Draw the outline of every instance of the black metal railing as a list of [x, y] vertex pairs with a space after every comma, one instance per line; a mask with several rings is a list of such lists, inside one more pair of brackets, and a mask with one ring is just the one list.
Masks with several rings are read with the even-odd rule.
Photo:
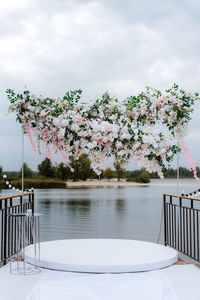
[[180, 252], [184, 254], [197, 261], [200, 261], [200, 218], [200, 199], [191, 197], [181, 196], [170, 194], [163, 194], [164, 208], [164, 243], [176, 249]]
[[[31, 209], [34, 213], [34, 192], [29, 192], [24, 194], [22, 198], [22, 194], [6, 196], [7, 197], [0, 197], [0, 265], [5, 265], [10, 257], [16, 253], [17, 245], [16, 240], [17, 236], [16, 219], [11, 217], [12, 214], [22, 213], [27, 211], [27, 209]], [[28, 244], [32, 244], [32, 238], [29, 234]]]

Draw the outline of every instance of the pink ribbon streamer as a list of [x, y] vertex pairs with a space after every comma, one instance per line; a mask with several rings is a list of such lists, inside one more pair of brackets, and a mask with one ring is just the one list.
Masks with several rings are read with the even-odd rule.
[[193, 171], [193, 173], [194, 177], [199, 184], [200, 184], [200, 178], [197, 177], [197, 172], [194, 160], [191, 153], [190, 152], [189, 148], [183, 139], [182, 144], [182, 149], [184, 153], [187, 160], [189, 170]]
[[45, 151], [46, 149], [45, 153], [46, 155], [45, 156], [50, 159], [53, 165], [56, 166], [55, 160], [53, 159], [50, 148], [48, 144], [46, 144], [46, 148]]
[[32, 137], [31, 133], [31, 129], [25, 121], [24, 127], [26, 132], [32, 148], [34, 152], [38, 152], [35, 144]]
[[[53, 159], [49, 145], [45, 143], [45, 132], [43, 132], [43, 139], [44, 143], [41, 143], [41, 151], [38, 151], [37, 147], [36, 146], [32, 137], [31, 131], [31, 127], [25, 121], [24, 127], [26, 132], [32, 148], [34, 153], [36, 153], [40, 152], [45, 156], [50, 159], [53, 165], [56, 166], [55, 160]], [[70, 166], [70, 162], [69, 158], [68, 153], [66, 153], [62, 150], [59, 150], [59, 149], [56, 144], [54, 140], [53, 143], [53, 148], [56, 152], [58, 149], [62, 158], [65, 163], [70, 169], [71, 172], [74, 172], [74, 169]], [[36, 157], [36, 161], [38, 162], [38, 158], [35, 156]], [[61, 145], [62, 147], [62, 144]]]
[[36, 163], [38, 163], [38, 156], [37, 158], [36, 154], [38, 151], [36, 146], [34, 142], [31, 134], [31, 129], [29, 125], [28, 127], [28, 125], [25, 121], [24, 126], [24, 128], [26, 132], [32, 148], [35, 155]]
[[68, 153], [63, 153], [65, 152], [61, 150], [59, 151], [61, 156], [63, 159], [65, 163], [70, 169], [71, 172], [74, 172], [74, 169], [70, 166], [69, 161], [70, 163]]

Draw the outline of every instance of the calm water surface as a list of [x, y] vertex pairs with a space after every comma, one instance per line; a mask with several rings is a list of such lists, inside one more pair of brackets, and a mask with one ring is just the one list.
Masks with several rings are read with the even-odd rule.
[[[178, 187], [170, 185], [171, 186], [115, 187], [94, 188], [82, 189], [45, 189], [35, 190], [35, 211], [44, 214], [41, 218], [41, 237], [42, 241], [59, 239], [80, 238], [95, 238], [99, 237], [108, 238], [119, 238], [136, 239], [156, 242], [158, 237], [162, 212], [162, 196], [164, 192], [176, 193]], [[194, 180], [181, 180], [180, 184], [191, 184], [191, 186], [180, 186], [180, 191], [190, 192], [198, 188]], [[152, 180], [152, 183], [163, 183], [174, 184], [175, 180]], [[0, 195], [8, 195], [8, 190], [1, 190]], [[160, 242], [163, 240], [163, 233], [162, 231]]]

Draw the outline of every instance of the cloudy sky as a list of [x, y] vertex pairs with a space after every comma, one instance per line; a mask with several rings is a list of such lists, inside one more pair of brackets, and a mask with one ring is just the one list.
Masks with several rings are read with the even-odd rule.
[[[120, 99], [143, 90], [147, 84], [161, 90], [168, 89], [175, 81], [184, 89], [191, 92], [200, 90], [199, 80], [200, 76], [200, 18], [200, 2], [196, 0], [174, 0], [168, 1], [150, 0], [101, 0], [97, 1], [82, 0], [7, 0], [0, 2], [0, 120], [0, 163], [4, 170], [19, 170], [21, 165], [21, 132], [20, 127], [15, 121], [15, 114], [4, 116], [8, 108], [8, 101], [5, 94], [7, 87], [22, 92], [25, 86], [30, 89], [32, 93], [55, 97], [63, 95], [67, 90], [83, 88], [83, 100], [88, 101], [100, 97], [106, 90]], [[199, 119], [200, 105], [196, 105], [193, 119], [190, 123], [186, 140], [195, 159], [196, 164], [200, 166], [200, 117]], [[36, 169], [36, 161], [27, 140], [25, 146], [25, 160], [31, 168]], [[185, 166], [185, 159], [181, 158], [181, 164]]]

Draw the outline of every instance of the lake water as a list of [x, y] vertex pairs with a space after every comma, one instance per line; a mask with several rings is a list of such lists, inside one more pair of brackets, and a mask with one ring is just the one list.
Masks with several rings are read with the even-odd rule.
[[[158, 238], [162, 213], [163, 193], [177, 193], [177, 187], [173, 185], [176, 181], [174, 180], [151, 180], [152, 183], [171, 184], [160, 186], [143, 186], [121, 187], [113, 187], [78, 189], [45, 189], [35, 190], [35, 211], [44, 214], [41, 218], [41, 241], [60, 239], [79, 238], [96, 238], [100, 237], [107, 238], [120, 238], [135, 239], [156, 242]], [[179, 191], [191, 192], [198, 188], [194, 180], [181, 180]], [[0, 195], [4, 196], [8, 194], [9, 190], [1, 190]], [[162, 230], [160, 242], [163, 242], [163, 232]], [[189, 184], [192, 186], [180, 186], [183, 184]]]

